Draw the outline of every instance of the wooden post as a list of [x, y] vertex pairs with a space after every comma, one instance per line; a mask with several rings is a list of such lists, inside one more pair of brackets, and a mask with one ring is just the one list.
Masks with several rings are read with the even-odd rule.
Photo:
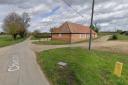
[[91, 18], [90, 31], [90, 32], [89, 45], [89, 50], [91, 50], [92, 40], [92, 30], [93, 22], [94, 12], [95, 0], [93, 0], [92, 5], [92, 11]]

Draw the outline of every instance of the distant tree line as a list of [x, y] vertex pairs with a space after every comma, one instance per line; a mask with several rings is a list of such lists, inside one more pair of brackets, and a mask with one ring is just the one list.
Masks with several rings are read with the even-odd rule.
[[116, 30], [115, 34], [114, 32], [111, 38], [109, 39], [112, 40], [118, 40], [118, 35], [123, 35], [127, 36], [128, 35], [128, 31], [124, 31], [120, 29]]
[[21, 38], [24, 38], [25, 37], [27, 33], [27, 29], [29, 26], [30, 18], [28, 14], [29, 13], [23, 13], [21, 16], [14, 12], [9, 14], [5, 17], [5, 18], [3, 22], [3, 27], [2, 27], [4, 32], [8, 34], [12, 35], [12, 36], [15, 40], [17, 37], [18, 34]]
[[38, 30], [36, 30], [33, 32], [33, 36], [36, 38], [50, 38], [51, 37], [51, 33], [47, 33], [47, 32], [42, 33]]
[[118, 30], [117, 29], [117, 33], [122, 34], [128, 35], [128, 31]]
[[0, 32], [0, 35], [6, 35], [6, 33], [2, 32]]

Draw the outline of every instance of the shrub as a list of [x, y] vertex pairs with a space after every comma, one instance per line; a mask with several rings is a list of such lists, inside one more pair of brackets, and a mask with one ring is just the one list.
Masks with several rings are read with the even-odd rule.
[[128, 34], [127, 30], [125, 33], [126, 37]]
[[117, 40], [118, 39], [118, 35], [117, 34], [113, 34], [111, 38], [111, 40]]

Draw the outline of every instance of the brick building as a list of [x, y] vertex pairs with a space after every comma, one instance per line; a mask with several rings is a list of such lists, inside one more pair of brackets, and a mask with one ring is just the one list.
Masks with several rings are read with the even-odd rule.
[[[82, 41], [89, 39], [90, 35], [90, 28], [88, 26], [84, 26], [80, 24], [73, 23], [69, 22], [65, 22], [65, 23], [60, 26], [61, 27], [55, 28], [52, 30], [52, 37], [51, 35], [52, 39], [53, 40], [57, 40], [64, 41], [70, 43]], [[92, 30], [92, 37], [95, 38], [97, 37], [97, 33]]]

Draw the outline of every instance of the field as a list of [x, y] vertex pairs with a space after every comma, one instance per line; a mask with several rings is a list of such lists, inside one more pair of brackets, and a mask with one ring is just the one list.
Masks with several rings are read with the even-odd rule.
[[[82, 48], [75, 47], [77, 48], [61, 48], [50, 50], [45, 51], [37, 54], [37, 60], [41, 67], [43, 69], [47, 76], [50, 82], [52, 82], [53, 85], [128, 85], [128, 56], [123, 54], [116, 54], [111, 52], [99, 51], [92, 50], [91, 52], [86, 49]], [[124, 63], [123, 72], [121, 77], [119, 78], [114, 75], [113, 76], [113, 72], [115, 64], [118, 61]], [[62, 69], [57, 65], [58, 61], [59, 63], [60, 61], [65, 62], [69, 65], [66, 68]]]
[[115, 33], [117, 34], [113, 34], [110, 38], [109, 40], [117, 40], [124, 41], [128, 41], [128, 35], [122, 34], [121, 34]]
[[116, 32], [100, 32], [99, 31], [98, 36], [100, 36], [103, 37], [101, 36], [111, 35], [115, 33]]
[[1, 35], [0, 38], [0, 47], [2, 47], [10, 45], [17, 43], [18, 43], [24, 40], [24, 39], [17, 38], [16, 40], [12, 39], [12, 37], [8, 35]]
[[128, 35], [123, 35], [117, 34], [118, 40], [128, 40]]

